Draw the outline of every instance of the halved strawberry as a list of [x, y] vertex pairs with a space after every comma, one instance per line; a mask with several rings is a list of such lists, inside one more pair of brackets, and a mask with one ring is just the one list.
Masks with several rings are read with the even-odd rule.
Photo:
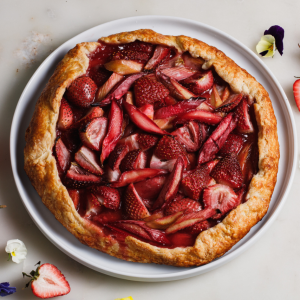
[[158, 158], [155, 154], [153, 154], [150, 161], [150, 168], [153, 169], [164, 169], [169, 171], [170, 172], [172, 171], [176, 162], [176, 158], [168, 160]]
[[243, 146], [244, 142], [242, 136], [231, 133], [228, 137], [223, 146], [218, 153], [219, 155], [224, 156], [229, 154], [232, 153], [238, 154]]
[[232, 114], [234, 113], [230, 113], [225, 117], [224, 117], [218, 126], [213, 132], [203, 145], [201, 149], [199, 154], [198, 163], [199, 165], [208, 161], [212, 160], [215, 156], [215, 155], [223, 146], [228, 136], [232, 130], [236, 127], [237, 123], [236, 117]]
[[237, 117], [238, 115], [238, 125], [237, 127], [239, 132], [244, 133], [250, 133], [254, 131], [253, 125], [250, 119], [250, 116], [248, 111], [248, 107], [247, 100], [244, 98], [243, 98], [237, 107], [236, 112]]
[[163, 69], [161, 72], [165, 75], [177, 81], [180, 81], [192, 76], [197, 72], [195, 71], [185, 67], [183, 65], [179, 65], [181, 66], [171, 68]]
[[156, 80], [154, 80], [148, 76], [144, 76], [136, 81], [134, 86], [135, 102], [137, 106], [138, 107], [142, 106], [146, 104], [153, 104], [156, 102], [164, 103], [164, 98], [168, 96], [169, 95], [169, 91], [164, 86], [164, 85]]
[[60, 108], [58, 120], [57, 124], [57, 128], [61, 130], [65, 130], [71, 127], [73, 123], [74, 119], [74, 116], [71, 108], [69, 104], [66, 99], [62, 98]]
[[69, 186], [71, 186], [75, 188], [82, 188], [96, 184], [100, 183], [102, 179], [103, 178], [94, 175], [88, 172], [75, 163], [71, 163], [71, 165], [69, 169], [66, 174], [67, 184]]
[[217, 111], [228, 112], [235, 108], [240, 102], [242, 100], [243, 96], [243, 94], [241, 93], [239, 94], [233, 94], [229, 96], [227, 100], [220, 105], [215, 109]]
[[67, 99], [73, 104], [79, 107], [88, 107], [94, 100], [96, 92], [98, 87], [97, 86], [92, 79], [86, 76], [84, 76], [76, 79], [72, 82], [70, 86], [67, 90], [65, 96], [66, 94]]
[[71, 291], [70, 286], [64, 275], [62, 273], [57, 267], [51, 264], [47, 263], [45, 264], [39, 265], [35, 271], [31, 271], [29, 276], [23, 272], [23, 276], [31, 277], [30, 282], [26, 286], [27, 288], [31, 282], [31, 288], [34, 295], [40, 298], [49, 298], [66, 295]]
[[100, 160], [102, 164], [109, 155], [112, 152], [121, 136], [122, 130], [123, 113], [121, 109], [117, 103], [116, 100], [112, 100], [111, 106], [108, 117], [108, 129], [107, 134], [104, 139], [102, 145], [102, 151], [101, 153]]
[[189, 68], [193, 70], [200, 71], [202, 71], [202, 66], [204, 62], [204, 60], [202, 58], [198, 57], [197, 58], [193, 57], [187, 52], [185, 52], [182, 56], [182, 57], [184, 61], [184, 65]]
[[174, 121], [175, 124], [180, 124], [185, 123], [191, 120], [202, 122], [210, 125], [214, 125], [218, 124], [222, 121], [222, 117], [215, 113], [203, 110], [195, 109], [197, 110], [192, 110], [188, 112], [182, 114], [177, 117]]
[[55, 144], [55, 153], [57, 161], [59, 168], [59, 173], [60, 171], [63, 173], [69, 168], [70, 164], [71, 156], [69, 151], [63, 142], [61, 138], [58, 138]]
[[123, 102], [123, 105], [129, 116], [132, 122], [141, 129], [147, 132], [157, 134], [163, 135], [168, 133], [163, 130], [162, 130], [150, 119], [144, 114], [141, 112], [134, 106], [126, 102]]
[[205, 206], [205, 209], [215, 209], [218, 213], [219, 214], [225, 214], [240, 204], [238, 196], [235, 193], [229, 186], [220, 184], [216, 184], [205, 189], [203, 193], [203, 202]]
[[215, 166], [210, 175], [215, 179], [218, 183], [227, 185], [235, 189], [240, 188], [243, 182], [243, 180], [241, 168], [237, 158], [237, 155], [235, 153], [231, 153], [220, 160], [220, 162]]
[[109, 156], [108, 164], [109, 166], [112, 170], [116, 170], [119, 169], [120, 164], [123, 159], [128, 152], [129, 152], [129, 148], [127, 145], [123, 144], [116, 146]]
[[83, 125], [84, 124], [86, 124], [93, 119], [96, 118], [102, 117], [104, 115], [104, 111], [99, 107], [92, 107], [83, 118], [82, 118], [73, 125], [73, 127], [77, 128]]
[[97, 200], [97, 198], [93, 193], [89, 192], [87, 192], [85, 196], [86, 200], [86, 208], [84, 216], [85, 219], [90, 219], [103, 211], [103, 207], [101, 203]]
[[96, 101], [102, 101], [116, 85], [124, 79], [124, 76], [116, 73], [113, 73], [109, 78], [98, 90], [95, 99], [96, 97]]
[[120, 194], [118, 190], [107, 186], [98, 186], [91, 189], [91, 192], [96, 198], [99, 203], [107, 208], [114, 210], [115, 210], [119, 209], [121, 200], [120, 198]]
[[152, 57], [149, 60], [144, 68], [146, 70], [151, 70], [155, 68], [170, 52], [170, 48], [161, 45], [157, 45], [154, 52]]
[[139, 135], [138, 133], [138, 138], [137, 140], [140, 147], [144, 151], [149, 149], [156, 145], [159, 139], [158, 137], [150, 134], [140, 133]]
[[300, 111], [300, 79], [299, 79], [294, 82], [293, 87], [294, 98], [299, 111]]
[[75, 155], [75, 161], [83, 168], [91, 173], [95, 174], [96, 175], [101, 175], [103, 174], [103, 170], [101, 168], [99, 164], [100, 163], [98, 157], [93, 151], [88, 148], [84, 146], [83, 145]]
[[201, 206], [200, 203], [194, 200], [188, 198], [185, 198], [181, 199], [175, 199], [168, 204], [165, 208], [164, 211], [166, 215], [172, 215], [178, 212], [183, 212], [188, 213], [195, 212], [201, 210]]
[[209, 71], [205, 74], [197, 73], [191, 77], [188, 78], [183, 81], [183, 85], [185, 86], [194, 93], [194, 94], [199, 95], [208, 90], [213, 86], [214, 80], [213, 74], [212, 71]]
[[139, 110], [149, 118], [152, 120], [153, 120], [154, 114], [154, 106], [151, 104], [146, 104], [144, 105], [140, 107], [139, 106]]
[[93, 217], [93, 221], [98, 222], [102, 224], [107, 224], [118, 221], [122, 219], [122, 211], [120, 210], [107, 210], [107, 209], [97, 215]]
[[75, 189], [68, 189], [68, 191], [69, 195], [72, 200], [74, 204], [75, 209], [78, 210], [79, 208], [80, 193], [79, 190]]
[[183, 158], [179, 156], [171, 174], [170, 174], [165, 182], [163, 187], [158, 197], [153, 206], [153, 209], [156, 209], [160, 207], [165, 203], [167, 203], [174, 199], [178, 191], [180, 183], [182, 179], [184, 167], [184, 163]]
[[172, 105], [165, 107], [163, 107], [155, 111], [154, 119], [163, 119], [173, 117], [186, 112], [193, 109], [197, 108], [204, 100], [200, 98], [194, 98], [196, 99], [184, 100]]
[[120, 169], [122, 173], [123, 172], [136, 169], [141, 169], [145, 168], [147, 162], [147, 158], [146, 153], [138, 149], [129, 152], [126, 154], [120, 165]]
[[129, 151], [136, 150], [134, 149], [139, 149], [139, 147], [140, 147], [138, 142], [139, 134], [135, 133], [137, 134], [132, 134], [128, 136], [125, 138], [123, 138], [118, 141], [118, 145], [127, 145], [129, 147]]
[[106, 117], [102, 117], [98, 118], [95, 118], [85, 124], [83, 124], [79, 130], [79, 135], [81, 140], [83, 144], [93, 150], [99, 151], [101, 147], [107, 132], [108, 121]]
[[146, 180], [135, 183], [134, 186], [137, 192], [142, 199], [144, 199], [153, 200], [157, 198], [166, 180], [167, 176], [165, 175], [161, 175]]
[[201, 233], [203, 231], [207, 230], [210, 226], [209, 222], [206, 220], [195, 224], [189, 228], [185, 228], [193, 235], [197, 235]]
[[104, 99], [100, 102], [95, 103], [91, 104], [94, 106], [99, 105], [106, 105], [110, 104], [113, 99], [118, 100], [122, 98], [129, 90], [135, 81], [143, 75], [142, 73], [137, 73], [139, 74], [135, 74], [128, 76], [122, 81], [116, 85]]
[[125, 60], [119, 59], [121, 60], [114, 60], [104, 64], [104, 66], [107, 70], [111, 71], [120, 75], [127, 75], [141, 72], [143, 68], [144, 64], [131, 60]]
[[150, 214], [148, 210], [145, 206], [141, 198], [138, 194], [133, 184], [131, 183], [128, 187], [125, 194], [124, 200], [124, 204], [126, 213], [130, 219], [137, 220], [143, 219], [150, 216]]

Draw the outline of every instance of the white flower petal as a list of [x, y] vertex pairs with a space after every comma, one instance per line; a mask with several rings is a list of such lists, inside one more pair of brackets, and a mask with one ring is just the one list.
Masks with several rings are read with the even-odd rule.
[[25, 244], [20, 240], [16, 239], [12, 240], [9, 240], [5, 249], [6, 252], [11, 254], [12, 260], [13, 262], [18, 263], [19, 263], [25, 260], [26, 259], [27, 251]]

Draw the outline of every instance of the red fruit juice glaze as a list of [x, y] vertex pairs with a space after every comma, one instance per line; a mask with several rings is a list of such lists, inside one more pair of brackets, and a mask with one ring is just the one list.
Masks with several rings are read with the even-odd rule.
[[[187, 227], [182, 230], [172, 234], [166, 235], [170, 242], [170, 245], [162, 245], [157, 243], [144, 240], [140, 237], [117, 228], [110, 226], [111, 222], [128, 219], [121, 206], [117, 211], [113, 211], [106, 208], [102, 210], [99, 215], [90, 217], [91, 221], [102, 230], [103, 235], [110, 239], [116, 239], [121, 246], [125, 246], [125, 240], [127, 236], [132, 236], [138, 239], [153, 245], [161, 247], [170, 248], [193, 246], [198, 235], [192, 235]], [[105, 63], [110, 61], [115, 53], [122, 50], [143, 51], [152, 54], [154, 50], [154, 46], [147, 43], [135, 42], [124, 45], [113, 45], [102, 43], [89, 57], [89, 67], [85, 75], [93, 78], [98, 87], [107, 80], [111, 73], [106, 70], [103, 66]], [[250, 134], [242, 134], [245, 144], [252, 142], [251, 150], [245, 161], [245, 177], [244, 182], [247, 191], [252, 175], [258, 172], [258, 128], [256, 122], [253, 105], [249, 105], [250, 118], [254, 128], [254, 132]], [[82, 146], [77, 129], [72, 128], [66, 131], [56, 130], [57, 137], [61, 137], [70, 152], [72, 157], [72, 161], [74, 161], [74, 153]], [[86, 190], [80, 190], [80, 198], [78, 212], [83, 217], [86, 209]], [[79, 108], [72, 106], [74, 117], [74, 122], [78, 121], [87, 113], [88, 109]], [[222, 85], [226, 84], [213, 70], [215, 83]], [[176, 52], [172, 49], [169, 54], [162, 63], [176, 56]], [[223, 220], [221, 219], [215, 220], [209, 219], [210, 228], [216, 225]], [[211, 90], [203, 93], [203, 96], [210, 100]], [[119, 189], [121, 197], [125, 190], [123, 187]], [[62, 182], [64, 182], [64, 175], [60, 173]], [[104, 108], [106, 116], [109, 108]], [[236, 128], [233, 133], [239, 134]], [[213, 131], [214, 127], [211, 126], [210, 133]]]

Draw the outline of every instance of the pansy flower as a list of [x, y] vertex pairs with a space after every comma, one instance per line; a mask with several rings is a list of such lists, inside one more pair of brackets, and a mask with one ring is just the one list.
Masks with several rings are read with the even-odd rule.
[[256, 50], [261, 56], [266, 57], [273, 57], [277, 49], [281, 56], [283, 53], [283, 47], [284, 29], [277, 25], [273, 25], [275, 26], [271, 26], [268, 30], [265, 30], [264, 35], [259, 42], [256, 47]]
[[25, 244], [20, 240], [16, 239], [12, 240], [9, 240], [5, 249], [6, 252], [10, 254], [9, 255], [12, 259], [13, 262], [18, 263], [19, 263], [25, 260], [26, 259], [27, 251]]
[[3, 297], [10, 295], [16, 292], [16, 288], [14, 287], [10, 287], [8, 282], [4, 282], [0, 283], [0, 296]]

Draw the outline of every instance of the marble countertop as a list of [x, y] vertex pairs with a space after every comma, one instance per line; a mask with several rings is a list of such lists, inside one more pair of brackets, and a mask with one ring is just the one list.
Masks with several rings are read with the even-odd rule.
[[[201, 22], [222, 30], [240, 41], [253, 51], [264, 30], [276, 24], [285, 28], [284, 53], [282, 58], [278, 53], [272, 58], [262, 60], [279, 80], [290, 102], [296, 122], [296, 126], [300, 125], [300, 114], [294, 102], [292, 88], [295, 76], [300, 76], [300, 50], [297, 45], [300, 41], [299, 16], [300, 2], [296, 0], [288, 0], [279, 2], [268, 0], [240, 0], [212, 1], [196, 0], [185, 1], [157, 0], [123, 0], [106, 1], [102, 0], [54, 0], [50, 1], [28, 0], [0, 0], [0, 6], [0, 129], [1, 148], [0, 153], [0, 204], [8, 204], [7, 208], [0, 211], [0, 282], [8, 281], [17, 288], [18, 292], [6, 299], [36, 299], [29, 289], [22, 290], [26, 282], [21, 275], [22, 271], [30, 271], [34, 264], [39, 261], [52, 263], [62, 270], [71, 285], [71, 293], [62, 299], [93, 299], [110, 300], [131, 295], [134, 300], [225, 299], [299, 299], [300, 291], [300, 233], [299, 203], [300, 185], [296, 184], [300, 177], [300, 170], [297, 168], [293, 184], [287, 200], [277, 219], [263, 236], [251, 248], [229, 263], [208, 273], [192, 278], [174, 282], [148, 283], [127, 281], [107, 276], [92, 270], [74, 261], [49, 242], [34, 224], [23, 205], [16, 188], [11, 169], [9, 153], [9, 141], [10, 127], [14, 111], [24, 87], [41, 62], [54, 50], [67, 40], [83, 31], [100, 24], [120, 18], [143, 15], [164, 15], [181, 17]], [[7, 240], [15, 238], [23, 240], [28, 249], [28, 257], [23, 264], [17, 264], [7, 261], [7, 255], [4, 250]]]

